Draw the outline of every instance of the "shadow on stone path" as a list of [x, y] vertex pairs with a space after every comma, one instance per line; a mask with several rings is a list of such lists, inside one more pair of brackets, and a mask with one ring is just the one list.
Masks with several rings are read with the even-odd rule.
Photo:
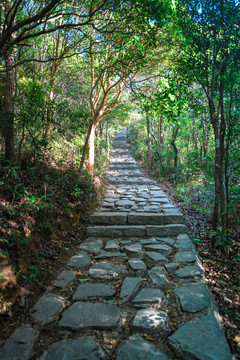
[[[71, 258], [65, 269], [53, 283], [54, 290], [42, 296], [35, 306], [28, 324], [18, 327], [0, 350], [0, 359], [5, 360], [13, 359], [72, 360], [116, 359], [121, 360], [164, 360], [169, 359], [229, 360], [233, 358], [231, 354], [225, 337], [219, 326], [219, 316], [211, 295], [205, 284], [201, 264], [193, 244], [185, 232], [182, 214], [177, 210], [155, 182], [145, 177], [138, 168], [128, 149], [126, 142], [126, 132], [124, 128], [114, 140], [112, 158], [108, 173], [109, 185], [100, 208], [91, 216], [87, 240], [79, 246], [79, 252]], [[55, 331], [54, 338], [47, 339], [49, 327]], [[46, 351], [42, 353], [40, 344], [46, 344]]]

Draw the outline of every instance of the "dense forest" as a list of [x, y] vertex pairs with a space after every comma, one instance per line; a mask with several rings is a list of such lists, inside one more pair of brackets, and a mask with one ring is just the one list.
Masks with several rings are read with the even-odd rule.
[[238, 273], [240, 260], [239, 247], [240, 191], [240, 150], [239, 146], [240, 112], [239, 106], [240, 90], [240, 3], [235, 0], [130, 0], [126, 1], [112, 0], [3, 0], [0, 5], [0, 228], [0, 284], [1, 294], [0, 313], [6, 323], [12, 319], [15, 298], [23, 299], [29, 294], [31, 287], [49, 279], [52, 265], [59, 266], [69, 250], [76, 245], [74, 237], [83, 238], [88, 214], [97, 206], [104, 188], [104, 175], [111, 153], [111, 139], [121, 127], [128, 127], [128, 139], [132, 152], [145, 172], [159, 181], [188, 215], [192, 213], [194, 218], [200, 218], [207, 231], [200, 229], [192, 234], [201, 250], [214, 283], [222, 273], [226, 276], [216, 292], [226, 313], [234, 318], [229, 326], [229, 335], [240, 352], [240, 339], [236, 329], [240, 322]]

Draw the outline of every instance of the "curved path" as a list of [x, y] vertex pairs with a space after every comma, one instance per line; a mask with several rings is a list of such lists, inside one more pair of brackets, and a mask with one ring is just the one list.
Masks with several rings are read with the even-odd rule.
[[[71, 258], [65, 269], [53, 283], [54, 290], [43, 295], [34, 307], [29, 323], [17, 329], [0, 350], [0, 359], [43, 359], [74, 360], [112, 359], [123, 360], [172, 360], [183, 359], [216, 360], [228, 360], [232, 358], [226, 339], [219, 325], [219, 316], [211, 295], [205, 284], [203, 270], [195, 248], [185, 231], [182, 214], [177, 210], [155, 182], [145, 177], [138, 168], [128, 149], [126, 142], [126, 133], [123, 129], [113, 142], [113, 155], [108, 173], [109, 185], [100, 208], [91, 216], [87, 240], [79, 246], [79, 252]], [[55, 329], [55, 338], [48, 338], [48, 328]], [[43, 346], [46, 350], [43, 354], [40, 350]]]

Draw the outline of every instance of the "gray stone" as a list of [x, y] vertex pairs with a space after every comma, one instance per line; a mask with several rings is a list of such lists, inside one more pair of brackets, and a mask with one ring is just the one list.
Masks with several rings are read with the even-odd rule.
[[119, 246], [116, 242], [117, 241], [112, 240], [108, 240], [106, 246], [105, 245], [105, 250], [114, 250], [118, 251], [120, 247]]
[[165, 264], [164, 265], [164, 266], [169, 274], [173, 274], [175, 271], [179, 269], [179, 264], [175, 263], [167, 263]]
[[194, 249], [194, 246], [191, 241], [187, 234], [182, 234], [177, 237], [177, 242], [176, 240], [175, 246], [178, 250], [183, 251], [190, 250]]
[[73, 271], [70, 270], [66, 270], [62, 272], [55, 281], [52, 282], [53, 285], [60, 288], [66, 288], [70, 283], [76, 279], [76, 277]]
[[46, 295], [42, 296], [34, 306], [33, 309], [35, 312], [32, 313], [32, 318], [38, 323], [42, 325], [44, 325], [54, 320], [62, 310], [64, 307], [64, 298], [59, 295], [52, 293], [47, 293]]
[[111, 237], [109, 238], [118, 237], [144, 237], [146, 234], [146, 230], [145, 226], [138, 225], [132, 226], [114, 225], [116, 226], [100, 226], [88, 227], [87, 232], [88, 236], [99, 237]]
[[151, 239], [142, 239], [139, 241], [142, 245], [155, 244], [159, 244], [158, 240], [157, 240], [153, 238]]
[[193, 284], [188, 284], [184, 285], [179, 288], [175, 289], [174, 292], [177, 296], [180, 302], [183, 311], [195, 313], [203, 310], [211, 305], [211, 299], [210, 294], [205, 284], [203, 283], [197, 283]]
[[181, 263], [185, 263], [183, 264], [190, 263], [196, 262], [196, 256], [195, 252], [191, 251], [186, 251], [182, 252], [178, 252], [175, 256], [174, 258], [176, 262]]
[[157, 349], [154, 345], [143, 339], [140, 335], [136, 334], [134, 334], [122, 345], [120, 347], [118, 351], [116, 360], [167, 360], [167, 357]]
[[130, 213], [128, 214], [128, 218], [127, 220], [128, 224], [145, 224], [149, 225], [152, 224], [156, 224], [163, 225], [164, 223], [164, 214], [154, 213], [140, 212], [142, 213]]
[[145, 245], [146, 250], [150, 250], [161, 251], [168, 252], [168, 253], [172, 251], [173, 249], [167, 245], [159, 244], [152, 244], [154, 245], [150, 244], [152, 245]]
[[171, 238], [163, 237], [165, 238], [156, 238], [156, 240], [161, 242], [166, 243], [170, 245], [173, 245], [175, 242], [175, 240]]
[[190, 266], [186, 266], [177, 270], [175, 274], [180, 278], [188, 279], [189, 278], [199, 277], [202, 276], [203, 272], [201, 268], [197, 265], [194, 265]]
[[146, 252], [146, 255], [152, 260], [157, 263], [163, 264], [169, 261], [168, 260], [166, 257], [159, 253], [155, 252]]
[[135, 295], [139, 288], [142, 282], [142, 278], [140, 277], [126, 277], [123, 282], [122, 285], [120, 295], [120, 299], [126, 301], [128, 300]]
[[148, 205], [150, 206], [145, 206], [143, 209], [144, 212], [157, 212], [159, 208], [159, 206], [157, 205], [150, 205], [152, 206]]
[[39, 332], [31, 327], [30, 325], [24, 325], [17, 328], [9, 338], [8, 338], [3, 347], [0, 348], [0, 356], [1, 360], [28, 360], [33, 354], [33, 346], [39, 335]]
[[127, 222], [127, 213], [117, 212], [112, 212], [96, 212], [91, 215], [89, 219], [90, 223], [93, 224], [106, 224], [110, 225], [119, 224], [126, 224]]
[[68, 264], [71, 268], [72, 267], [83, 269], [88, 269], [91, 264], [91, 260], [89, 256], [84, 252], [81, 252], [77, 254], [73, 256], [72, 256]]
[[117, 307], [114, 305], [99, 303], [81, 302], [79, 301], [70, 306], [64, 313], [60, 322], [59, 323], [59, 327], [65, 327], [70, 328], [73, 330], [78, 330], [88, 328], [92, 328], [111, 329], [116, 327], [120, 316], [120, 313]]
[[124, 253], [116, 252], [111, 252], [103, 250], [100, 253], [94, 257], [95, 259], [112, 258], [116, 257], [121, 258], [125, 258], [128, 256]]
[[161, 197], [159, 198], [153, 198], [151, 201], [150, 199], [151, 203], [155, 204], [153, 203], [169, 203], [169, 199], [166, 197]]
[[95, 254], [99, 253], [103, 246], [103, 244], [102, 240], [91, 240], [91, 241], [83, 243], [80, 245], [80, 249], [82, 249], [92, 253]]
[[99, 263], [92, 266], [89, 270], [89, 275], [94, 278], [105, 277], [114, 277], [116, 278], [120, 276], [125, 274], [126, 270], [125, 266], [119, 265], [120, 266], [110, 264], [106, 262], [102, 262], [104, 263]]
[[131, 259], [128, 261], [130, 266], [133, 270], [146, 270], [146, 266], [143, 261], [137, 258], [132, 258], [134, 259]]
[[136, 254], [137, 253], [141, 253], [142, 249], [142, 248], [141, 244], [137, 243], [134, 243], [130, 245], [124, 247], [124, 249], [128, 252]]
[[166, 312], [158, 311], [154, 309], [150, 308], [146, 309], [142, 309], [138, 311], [134, 319], [133, 324], [133, 328], [144, 332], [151, 332], [156, 331], [163, 334], [167, 332], [169, 328], [169, 320], [168, 316]]
[[160, 303], [162, 302], [164, 297], [163, 292], [158, 289], [152, 288], [143, 288], [133, 300], [134, 303], [147, 303], [145, 302], [152, 303]]
[[134, 201], [126, 200], [118, 200], [116, 204], [117, 206], [130, 207], [135, 205], [135, 202]]
[[90, 336], [85, 336], [72, 340], [67, 340], [65, 339], [54, 343], [50, 345], [47, 351], [43, 354], [39, 360], [98, 360], [106, 360], [106, 355], [97, 342]]
[[167, 224], [182, 224], [183, 222], [183, 215], [179, 213], [180, 214], [170, 213], [165, 213], [164, 218], [164, 223]]
[[146, 225], [147, 231], [147, 235], [150, 236], [174, 236], [182, 233], [185, 232], [186, 229], [184, 225], [180, 224], [171, 224], [169, 225]]
[[148, 274], [150, 278], [153, 283], [158, 285], [163, 286], [167, 285], [168, 281], [166, 277], [166, 275], [164, 271], [161, 267], [155, 267], [148, 271]]
[[182, 326], [172, 335], [168, 338], [168, 342], [174, 353], [182, 359], [211, 360], [232, 360], [232, 356], [228, 345], [225, 337], [220, 329], [219, 325], [213, 313], [208, 315], [201, 318], [196, 318]]
[[84, 284], [80, 284], [77, 289], [73, 297], [73, 299], [84, 300], [89, 298], [93, 298], [106, 297], [114, 295], [116, 291], [114, 287], [107, 285], [99, 283], [88, 283]]

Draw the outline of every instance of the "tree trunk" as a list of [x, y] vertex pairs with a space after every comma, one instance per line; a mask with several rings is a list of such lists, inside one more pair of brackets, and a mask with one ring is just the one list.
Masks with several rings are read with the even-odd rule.
[[6, 73], [2, 89], [1, 100], [1, 125], [2, 135], [4, 139], [5, 143], [5, 160], [13, 160], [14, 156], [14, 98], [16, 91], [16, 69], [11, 67], [14, 65], [14, 53], [7, 53], [4, 58], [5, 64]]
[[151, 168], [152, 164], [153, 157], [152, 148], [152, 141], [151, 136], [150, 121], [148, 116], [146, 116], [147, 128], [148, 144], [148, 154], [147, 163], [149, 168]]
[[175, 142], [178, 132], [179, 128], [178, 127], [175, 129], [173, 129], [173, 132], [171, 144], [174, 150], [174, 182], [176, 183], [177, 178], [177, 174], [178, 158], [178, 150], [176, 145]]

